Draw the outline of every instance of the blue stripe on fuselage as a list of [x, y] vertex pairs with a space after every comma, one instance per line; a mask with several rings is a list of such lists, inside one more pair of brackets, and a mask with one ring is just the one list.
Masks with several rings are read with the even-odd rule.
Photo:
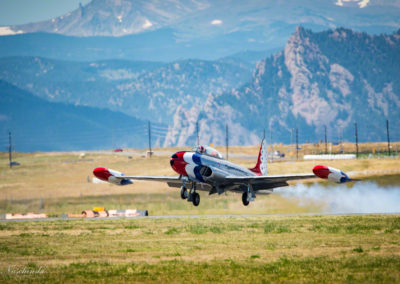
[[204, 182], [204, 180], [201, 174], [200, 173], [200, 168], [201, 170], [202, 166], [197, 166], [193, 169], [195, 170], [193, 170], [197, 180], [201, 181], [199, 182]]
[[200, 181], [200, 182], [204, 182], [204, 180], [201, 174], [200, 175], [200, 170], [202, 167], [201, 158], [200, 154], [195, 153], [192, 155], [192, 159], [195, 164], [199, 166], [197, 166], [193, 169], [196, 179]]
[[195, 153], [192, 155], [192, 159], [194, 163], [200, 166], [202, 165], [201, 160], [201, 156], [199, 154]]

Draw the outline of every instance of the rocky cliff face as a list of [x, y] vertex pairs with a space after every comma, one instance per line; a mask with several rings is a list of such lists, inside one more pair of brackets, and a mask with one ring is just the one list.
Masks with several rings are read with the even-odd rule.
[[[400, 31], [391, 35], [373, 36], [341, 28], [316, 34], [299, 26], [296, 31], [289, 39], [283, 51], [259, 63], [253, 75], [251, 82], [239, 88], [223, 94], [210, 94], [202, 110], [195, 109], [176, 113], [174, 120], [175, 124], [173, 128], [183, 127], [182, 133], [170, 132], [164, 145], [183, 144], [194, 144], [193, 135], [188, 136], [197, 120], [202, 126], [200, 133], [202, 143], [225, 144], [225, 124], [230, 127], [232, 144], [254, 144], [260, 137], [264, 128], [273, 132], [274, 141], [290, 143], [293, 128], [299, 128], [300, 141], [317, 141], [323, 138], [323, 128], [327, 125], [330, 140], [339, 140], [342, 135], [344, 139], [353, 141], [354, 123], [358, 122], [360, 139], [366, 141], [384, 140], [386, 135], [385, 122], [388, 118], [392, 123], [392, 134], [400, 139], [400, 127], [394, 122], [400, 120], [400, 60]], [[178, 123], [186, 120], [186, 126]]]

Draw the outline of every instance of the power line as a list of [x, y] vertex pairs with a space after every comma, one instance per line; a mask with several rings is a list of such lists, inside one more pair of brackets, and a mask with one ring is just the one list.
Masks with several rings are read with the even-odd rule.
[[[54, 131], [51, 136], [47, 136], [46, 138], [43, 138], [47, 140], [47, 137], [53, 137], [61, 138], [68, 137], [66, 138], [73, 137], [77, 137], [79, 132], [79, 137], [95, 136], [106, 136], [110, 134], [101, 134], [99, 135], [99, 133], [107, 133], [108, 131], [112, 131], [117, 134], [125, 134], [129, 132], [134, 131], [138, 133], [145, 132], [147, 132], [147, 128], [145, 124], [139, 126], [119, 128], [113, 128], [105, 130], [104, 131], [100, 130], [92, 129], [79, 131], [75, 130], [66, 131], [58, 132], [54, 133]], [[28, 139], [32, 139], [32, 136], [36, 134], [36, 132], [34, 133], [24, 132], [24, 134], [15, 135], [13, 136], [19, 139], [23, 140]], [[42, 138], [43, 137], [39, 138], [42, 140]]]

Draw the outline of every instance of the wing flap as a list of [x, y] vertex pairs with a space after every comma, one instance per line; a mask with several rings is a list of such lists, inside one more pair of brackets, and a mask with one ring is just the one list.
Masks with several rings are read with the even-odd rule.
[[180, 181], [180, 177], [161, 176], [129, 176], [123, 175], [125, 176], [115, 176], [116, 178], [123, 179], [141, 180], [148, 181], [167, 182], [165, 183], [173, 182], [171, 183], [175, 182]]
[[280, 175], [258, 176], [227, 176], [226, 179], [227, 180], [234, 183], [249, 183], [253, 184], [262, 183], [282, 183], [293, 180], [298, 180], [315, 178], [317, 177], [313, 174], [297, 174], [293, 175]]

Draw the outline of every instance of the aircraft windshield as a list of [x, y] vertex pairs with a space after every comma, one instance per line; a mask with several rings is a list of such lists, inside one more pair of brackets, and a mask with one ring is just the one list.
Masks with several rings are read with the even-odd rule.
[[223, 159], [222, 155], [215, 149], [209, 146], [198, 146], [193, 149], [193, 150], [199, 153], [203, 154], [220, 159]]

